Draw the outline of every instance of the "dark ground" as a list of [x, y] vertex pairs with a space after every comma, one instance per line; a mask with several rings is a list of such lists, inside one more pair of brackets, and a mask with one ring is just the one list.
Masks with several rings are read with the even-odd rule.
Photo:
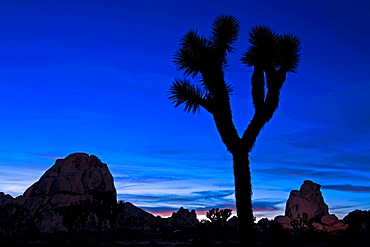
[[[91, 247], [96, 246], [153, 246], [170, 247], [175, 246], [179, 247], [188, 246], [203, 246], [201, 247], [216, 246], [234, 247], [239, 246], [238, 237], [234, 230], [226, 229], [208, 229], [203, 231], [197, 230], [189, 230], [154, 233], [130, 230], [117, 232], [113, 235], [109, 233], [95, 234], [90, 233], [80, 234], [75, 233], [53, 234], [44, 235], [42, 234], [31, 234], [19, 236], [0, 236], [0, 247], [13, 246], [51, 246], [55, 247], [62, 246], [87, 246]], [[282, 232], [278, 234], [259, 234], [258, 239], [258, 247], [279, 247], [281, 246], [292, 247], [357, 247], [370, 246], [370, 234], [366, 233], [345, 232], [335, 235], [331, 235], [313, 232], [309, 233], [295, 233], [295, 236], [290, 232]]]

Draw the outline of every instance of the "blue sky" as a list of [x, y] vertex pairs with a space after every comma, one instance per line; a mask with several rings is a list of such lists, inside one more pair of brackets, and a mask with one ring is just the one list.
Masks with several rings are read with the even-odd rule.
[[355, 209], [369, 210], [370, 206], [370, 130], [370, 81], [368, 74], [370, 59], [370, 3], [366, 1], [300, 1], [246, 1], [242, 0], [136, 1], [113, 0], [79, 1], [0, 1], [0, 131], [0, 190], [15, 196], [19, 195], [42, 175], [54, 162], [56, 158], [77, 152], [83, 152], [97, 156], [108, 165], [114, 177], [119, 200], [129, 201], [155, 214], [165, 215], [182, 207], [198, 210], [198, 215], [213, 207], [234, 208], [233, 180], [231, 159], [220, 139], [210, 115], [205, 110], [193, 116], [173, 107], [167, 97], [167, 91], [174, 78], [181, 75], [172, 62], [181, 37], [190, 29], [197, 29], [203, 35], [209, 35], [213, 20], [220, 14], [231, 14], [239, 19], [242, 29], [235, 46], [235, 54], [230, 55], [226, 79], [235, 89], [231, 99], [235, 123], [239, 132], [243, 131], [253, 114], [249, 83], [252, 69], [239, 63], [240, 56], [248, 47], [248, 31], [256, 25], [268, 25], [278, 33], [295, 33], [302, 41], [301, 63], [297, 74], [289, 74], [282, 91], [280, 106], [270, 123], [265, 126], [251, 155], [251, 163], [255, 213], [257, 217], [271, 217], [284, 214], [285, 204], [291, 190], [299, 188], [303, 181], [309, 179], [322, 185], [322, 192], [331, 212], [341, 217]]

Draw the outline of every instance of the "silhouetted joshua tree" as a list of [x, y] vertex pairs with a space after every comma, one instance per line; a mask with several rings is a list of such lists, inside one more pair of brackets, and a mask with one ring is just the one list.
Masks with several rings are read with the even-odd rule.
[[218, 225], [224, 226], [231, 215], [232, 214], [232, 210], [230, 209], [223, 209], [219, 210], [219, 208], [214, 208], [206, 212], [206, 217], [213, 223], [220, 224]]
[[240, 233], [242, 243], [250, 243], [255, 240], [250, 238], [253, 232], [252, 192], [249, 155], [262, 128], [272, 117], [278, 106], [280, 92], [288, 72], [296, 72], [299, 60], [300, 41], [296, 36], [289, 34], [276, 34], [268, 26], [258, 26], [252, 29], [249, 34], [249, 41], [251, 45], [247, 51], [242, 55], [241, 62], [248, 66], [253, 67], [253, 73], [251, 77], [251, 92], [255, 113], [243, 134], [239, 136], [232, 119], [232, 113], [230, 105], [230, 95], [233, 88], [224, 80], [224, 69], [227, 64], [226, 55], [233, 52], [233, 45], [237, 38], [240, 30], [239, 21], [235, 17], [228, 15], [217, 16], [213, 24], [212, 33], [208, 38], [200, 35], [194, 29], [187, 32], [181, 40], [180, 47], [173, 58], [178, 70], [183, 70], [185, 76], [190, 76], [194, 79], [198, 78], [198, 84], [192, 84], [188, 78], [176, 78], [169, 90], [168, 97], [176, 107], [183, 105], [186, 112], [195, 113], [202, 107], [212, 115], [218, 131], [224, 144], [233, 157], [233, 163], [235, 183], [235, 194]]

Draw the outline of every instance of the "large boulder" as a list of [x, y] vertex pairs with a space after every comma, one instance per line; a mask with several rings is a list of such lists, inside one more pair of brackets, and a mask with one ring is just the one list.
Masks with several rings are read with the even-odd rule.
[[348, 225], [339, 220], [334, 214], [329, 214], [329, 208], [324, 199], [320, 190], [321, 186], [309, 180], [307, 180], [301, 185], [300, 190], [295, 190], [291, 191], [286, 205], [285, 216], [277, 216], [274, 220], [286, 229], [293, 229], [297, 228], [308, 229], [312, 227], [313, 229], [329, 232], [335, 232], [347, 229]]
[[[96, 156], [90, 155], [83, 153], [76, 153], [70, 155], [64, 159], [58, 159], [53, 166], [44, 173], [39, 180], [27, 189], [22, 196], [16, 198], [0, 193], [0, 208], [7, 209], [9, 213], [0, 217], [7, 218], [15, 222], [20, 221], [29, 227], [33, 227], [37, 231], [48, 233], [71, 230], [72, 225], [65, 222], [73, 222], [73, 215], [80, 212], [90, 218], [96, 218], [98, 214], [102, 215], [102, 209], [99, 213], [99, 208], [111, 209], [116, 202], [116, 190], [113, 182], [113, 178], [106, 164], [102, 163]], [[0, 230], [4, 230], [7, 226], [0, 226]], [[95, 210], [96, 214], [91, 213]]]
[[324, 230], [329, 233], [336, 232], [341, 230], [345, 230], [348, 228], [348, 224], [346, 224], [339, 220], [337, 216], [333, 214], [326, 214], [328, 215], [324, 215], [321, 219], [320, 222]]
[[[53, 166], [44, 173], [39, 180], [29, 188], [28, 188], [24, 194], [25, 197], [32, 198], [42, 196], [54, 197], [56, 195], [65, 195], [82, 196], [86, 195], [97, 196], [103, 196], [107, 200], [116, 201], [116, 191], [113, 182], [113, 178], [106, 164], [102, 163], [96, 156], [82, 153], [70, 154], [66, 159], [58, 159]], [[68, 205], [71, 202], [67, 201], [61, 203], [64, 203]]]
[[301, 186], [299, 191], [295, 190], [291, 191], [289, 198], [286, 204], [285, 216], [287, 216], [292, 219], [297, 219], [302, 217], [303, 213], [307, 214], [309, 219], [316, 217], [321, 217], [324, 215], [329, 214], [329, 210], [328, 206], [325, 202], [323, 197], [321, 191], [320, 192], [321, 185], [315, 183], [307, 179]]
[[291, 229], [293, 228], [291, 224], [291, 220], [292, 221], [289, 217], [285, 216], [276, 216], [274, 219], [274, 221], [278, 223], [285, 229]]

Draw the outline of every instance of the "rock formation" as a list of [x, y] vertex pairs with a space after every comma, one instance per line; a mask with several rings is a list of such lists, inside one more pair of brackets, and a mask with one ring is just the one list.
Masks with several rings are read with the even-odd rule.
[[291, 219], [287, 216], [276, 216], [274, 219], [274, 221], [278, 223], [285, 229], [291, 229], [294, 227], [291, 224], [292, 220], [293, 219]]
[[124, 229], [148, 231], [152, 229], [150, 228], [159, 224], [162, 218], [157, 218], [151, 214], [142, 209], [137, 207], [131, 203], [127, 202], [120, 202], [116, 207], [116, 229]]
[[193, 210], [189, 211], [188, 209], [184, 209], [182, 206], [177, 212], [173, 212], [171, 217], [168, 219], [168, 223], [172, 225], [173, 227], [184, 228], [194, 228], [198, 226], [199, 224], [195, 210]]
[[356, 232], [366, 232], [370, 233], [370, 210], [366, 211], [366, 210], [356, 210], [351, 212], [346, 216], [344, 217], [343, 221], [350, 226], [350, 229]]
[[[67, 156], [65, 159], [58, 159], [53, 166], [44, 173], [39, 180], [26, 190], [22, 197], [13, 198], [8, 195], [0, 194], [0, 208], [12, 208], [13, 214], [10, 216], [22, 218], [13, 220], [20, 220], [25, 225], [31, 226], [41, 232], [67, 231], [66, 221], [72, 214], [65, 215], [67, 211], [66, 207], [74, 207], [75, 210], [79, 209], [84, 211], [84, 207], [91, 207], [97, 203], [101, 206], [113, 205], [116, 201], [116, 191], [113, 182], [113, 178], [106, 164], [102, 163], [97, 157], [88, 155], [83, 153], [78, 153]], [[96, 217], [89, 214], [90, 218]]]
[[116, 201], [116, 191], [113, 182], [113, 178], [106, 164], [104, 164], [95, 156], [82, 153], [77, 153], [68, 156], [64, 159], [58, 159], [52, 167], [45, 172], [43, 176], [24, 193], [24, 197], [32, 198], [42, 196], [54, 197], [57, 195], [63, 195], [61, 197], [73, 195], [75, 199], [68, 198], [64, 198], [65, 204], [67, 205], [83, 196], [92, 196], [98, 194], [104, 196], [107, 200]]
[[289, 198], [286, 204], [285, 216], [287, 216], [292, 219], [297, 219], [298, 217], [302, 217], [303, 212], [307, 213], [309, 218], [317, 217], [321, 217], [329, 213], [328, 205], [324, 201], [324, 199], [320, 190], [321, 185], [315, 183], [307, 179], [302, 185], [299, 191], [295, 190], [291, 191]]
[[340, 230], [344, 230], [349, 226], [338, 220], [338, 218], [333, 214], [329, 214], [329, 208], [324, 199], [320, 190], [321, 186], [307, 179], [302, 185], [299, 191], [297, 189], [290, 192], [289, 198], [286, 204], [285, 216], [279, 216], [275, 217], [274, 221], [279, 223], [283, 228], [288, 229], [303, 227], [307, 228], [312, 227], [317, 230], [322, 230], [328, 232], [332, 232]]
[[82, 153], [70, 154], [66, 159], [58, 159], [53, 166], [42, 175], [39, 180], [27, 189], [22, 196], [15, 198], [0, 192], [0, 233], [7, 235], [30, 232], [50, 233], [59, 232], [95, 232], [115, 229], [147, 231], [156, 230], [163, 228], [170, 229], [196, 228], [199, 224], [195, 211], [190, 211], [181, 207], [178, 211], [173, 213], [171, 217], [163, 219], [152, 215], [128, 202], [117, 202], [113, 178], [106, 164], [102, 163], [97, 157]]

